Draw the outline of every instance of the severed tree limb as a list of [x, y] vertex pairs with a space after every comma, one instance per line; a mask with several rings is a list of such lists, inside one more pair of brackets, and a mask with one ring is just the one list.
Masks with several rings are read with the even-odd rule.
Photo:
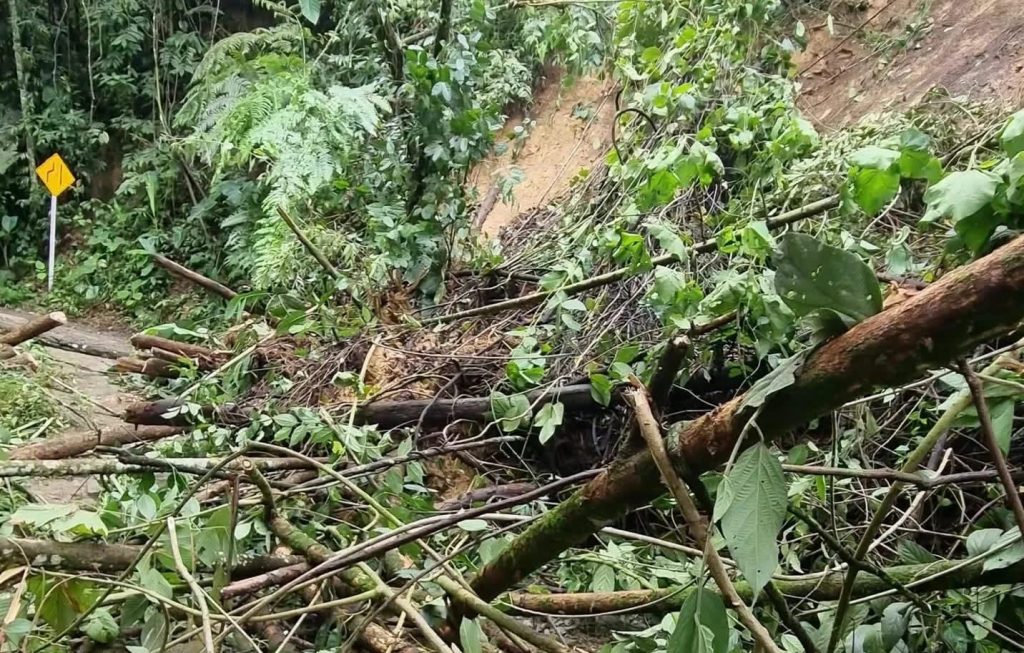
[[160, 254], [152, 254], [155, 262], [174, 276], [181, 278], [201, 287], [212, 294], [219, 296], [226, 300], [230, 300], [237, 296], [237, 292], [215, 280], [209, 278], [201, 274], [183, 266]]
[[[0, 537], [0, 567], [6, 568], [27, 564], [37, 567], [77, 571], [117, 572], [130, 568], [143, 547], [142, 546], [111, 543], [69, 542], [29, 538]], [[239, 577], [265, 573], [283, 567], [300, 563], [302, 559], [295, 556], [252, 555], [239, 558], [232, 573]]]
[[[692, 350], [691, 342], [687, 337], [682, 336], [671, 339], [667, 342], [659, 360], [658, 365], [647, 388], [654, 409], [660, 412], [664, 409], [670, 395], [674, 381], [685, 359]], [[639, 420], [634, 420], [630, 427], [629, 435], [620, 452], [619, 456], [626, 456], [634, 454], [643, 447], [644, 441], [640, 430], [641, 426]]]
[[157, 440], [180, 434], [185, 430], [174, 426], [147, 426], [135, 427], [127, 425], [120, 425], [102, 429], [98, 435], [95, 431], [74, 431], [38, 442], [20, 446], [9, 451], [9, 460], [56, 460], [74, 457], [87, 452], [98, 446], [118, 446]]
[[219, 352], [201, 345], [186, 343], [157, 336], [139, 333], [133, 336], [130, 340], [131, 344], [138, 349], [163, 350], [182, 357], [195, 360], [199, 368], [208, 371], [215, 369], [225, 362], [228, 356], [227, 352]]
[[181, 554], [173, 516], [168, 516], [166, 520], [166, 526], [169, 537], [170, 548], [177, 572], [185, 580], [202, 615], [202, 630], [205, 652], [214, 653], [218, 650], [214, 642], [211, 619], [205, 594], [183, 560]]
[[177, 378], [180, 374], [179, 370], [171, 363], [165, 360], [158, 358], [141, 359], [133, 357], [121, 357], [117, 359], [113, 368], [117, 372], [125, 374], [138, 374], [154, 378]]
[[[792, 384], [768, 397], [757, 422], [768, 441], [879, 387], [897, 387], [932, 367], [957, 359], [981, 343], [1016, 328], [1024, 313], [1024, 237], [1019, 237], [985, 257], [949, 273], [917, 295], [859, 323], [845, 333], [824, 344], [810, 354]], [[565, 550], [580, 543], [598, 529], [659, 495], [659, 489], [648, 481], [657, 470], [649, 453], [641, 452], [627, 459], [617, 461], [577, 492], [534, 523], [480, 571], [473, 583], [475, 592], [485, 600], [490, 600]], [[752, 412], [744, 408], [744, 394], [696, 420], [682, 424], [666, 443], [674, 461], [686, 461], [695, 472], [711, 469], [727, 460]]]
[[39, 336], [53, 329], [66, 324], [67, 318], [63, 312], [52, 312], [31, 320], [0, 336], [0, 344], [15, 346]]
[[[540, 594], [524, 592], [511, 593], [505, 597], [512, 606], [535, 612], [566, 615], [597, 614], [625, 611], [667, 613], [678, 610], [687, 596], [677, 588], [609, 592]], [[1024, 582], [1024, 563], [1018, 563], [1009, 568], [985, 571], [983, 559], [957, 569], [963, 560], [939, 560], [925, 564], [901, 565], [882, 569], [885, 575], [905, 585], [929, 579], [921, 584], [915, 584], [914, 590], [922, 593]], [[811, 575], [804, 579], [775, 579], [774, 583], [783, 594], [817, 602], [834, 601], [839, 597], [846, 572], [834, 571], [821, 575]], [[853, 590], [855, 599], [869, 596], [891, 589], [889, 582], [878, 577], [865, 575], [859, 578]], [[754, 597], [747, 583], [740, 581], [735, 584], [736, 591], [745, 601], [753, 601]]]
[[958, 366], [960, 372], [966, 380], [975, 407], [978, 415], [984, 440], [991, 456], [1006, 494], [1006, 500], [1014, 516], [1022, 537], [1024, 537], [1024, 505], [1021, 500], [1019, 492], [1007, 465], [1006, 459], [995, 436], [988, 404], [985, 398], [983, 385], [977, 374], [973, 371], [967, 361], [961, 359]]
[[687, 522], [690, 533], [704, 553], [704, 557], [710, 573], [727, 604], [735, 610], [741, 622], [751, 634], [759, 648], [770, 653], [783, 653], [773, 640], [771, 635], [738, 594], [723, 562], [714, 547], [709, 545], [706, 525], [689, 492], [670, 461], [660, 430], [644, 391], [634, 388], [627, 391], [626, 397], [633, 407], [640, 434], [648, 446], [652, 458], [665, 484], [676, 501]]
[[[104, 474], [132, 474], [151, 473], [156, 469], [177, 470], [182, 472], [203, 474], [221, 463], [219, 458], [153, 458], [125, 455], [123, 459], [113, 458], [73, 458], [53, 460], [16, 460], [0, 461], [0, 478], [31, 477], [71, 477]], [[252, 458], [249, 462], [262, 471], [276, 471], [302, 469], [309, 467], [303, 461], [292, 458]], [[225, 466], [229, 470], [237, 470], [241, 468], [236, 462]]]
[[[56, 326], [51, 330], [37, 334], [35, 338], [39, 343], [51, 347], [98, 357], [113, 359], [132, 354], [131, 348], [118, 342], [112, 341], [109, 337], [86, 330], [80, 330], [65, 324]], [[39, 316], [0, 309], [0, 329], [10, 332], [17, 331], [25, 327], [27, 323], [44, 319], [48, 316]]]
[[[544, 302], [556, 292], [571, 296], [588, 290], [620, 281], [633, 275], [633, 270], [629, 267], [622, 267], [581, 281], [565, 285], [555, 290], [537, 292], [500, 302], [468, 309], [463, 311], [429, 318], [422, 320], [422, 325], [448, 323], [465, 318], [486, 315], [535, 306]], [[834, 195], [766, 220], [768, 228], [777, 228], [824, 212], [839, 205], [839, 195]], [[689, 248], [692, 253], [703, 253], [715, 251], [718, 246], [716, 239], [708, 239]], [[665, 254], [651, 259], [652, 267], [676, 263], [680, 260], [676, 254]]]

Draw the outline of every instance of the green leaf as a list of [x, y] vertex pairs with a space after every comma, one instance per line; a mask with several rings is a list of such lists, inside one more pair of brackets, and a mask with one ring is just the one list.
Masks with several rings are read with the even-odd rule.
[[558, 426], [563, 423], [564, 409], [564, 405], [560, 402], [553, 402], [543, 406], [537, 413], [533, 421], [533, 425], [541, 428], [538, 438], [541, 444], [545, 444], [554, 434]]
[[959, 221], [975, 214], [990, 204], [994, 197], [1000, 182], [1000, 177], [990, 172], [978, 170], [955, 171], [927, 189], [924, 198], [928, 209], [922, 221], [928, 223], [944, 217], [950, 217], [955, 221]]
[[681, 261], [686, 261], [688, 256], [686, 245], [677, 231], [661, 222], [651, 222], [646, 225], [650, 234], [657, 239], [660, 246], [665, 252], [671, 254]]
[[500, 428], [506, 432], [516, 431], [524, 422], [528, 423], [532, 415], [532, 411], [529, 401], [525, 395], [519, 394], [509, 396], [497, 391], [491, 395], [491, 407], [493, 417], [498, 420]]
[[895, 197], [900, 187], [900, 172], [870, 168], [853, 168], [850, 173], [850, 181], [852, 185], [852, 196], [857, 205], [868, 215], [875, 215]]
[[475, 619], [462, 619], [459, 630], [461, 648], [464, 653], [482, 653], [482, 642], [484, 637], [482, 629]]
[[908, 150], [923, 152], [927, 152], [930, 148], [931, 140], [929, 136], [921, 131], [913, 127], [904, 131], [901, 135], [900, 141], [901, 151], [905, 152]]
[[50, 504], [25, 504], [17, 509], [8, 519], [13, 525], [24, 525], [36, 527], [41, 527], [73, 514], [78, 508], [74, 505]]
[[1003, 533], [1002, 529], [994, 528], [976, 530], [970, 534], [966, 541], [966, 549], [969, 555], [973, 557], [989, 551], [999, 540]]
[[670, 637], [666, 649], [666, 653], [727, 653], [729, 649], [729, 625], [725, 607], [720, 596], [716, 593], [701, 587], [688, 595], [681, 608], [675, 628]]
[[775, 281], [776, 292], [799, 317], [820, 309], [831, 309], [855, 323], [879, 312], [883, 306], [881, 290], [872, 270], [855, 254], [825, 244], [808, 235], [790, 232], [782, 239]]
[[596, 402], [603, 406], [609, 406], [611, 402], [611, 397], [612, 383], [608, 376], [601, 374], [590, 374], [591, 392], [591, 396]]
[[28, 588], [34, 597], [38, 616], [57, 631], [65, 630], [83, 613], [90, 608], [99, 596], [99, 590], [89, 581], [78, 579], [60, 579], [44, 574], [30, 577], [27, 583]]
[[806, 357], [807, 352], [803, 351], [789, 357], [781, 362], [777, 367], [760, 379], [744, 394], [740, 407], [742, 409], [759, 407], [772, 395], [795, 383], [796, 377]]
[[1024, 150], [1024, 110], [1020, 110], [1011, 116], [1003, 130], [1000, 136], [1000, 143], [1005, 152], [1011, 157], [1016, 155]]
[[902, 640], [909, 626], [909, 610], [912, 604], [900, 602], [896, 602], [884, 607], [881, 623], [881, 637], [884, 651], [893, 651], [898, 642]]
[[996, 440], [1004, 454], [1009, 454], [1010, 444], [1013, 428], [1015, 400], [1003, 400], [993, 403], [990, 407], [990, 416], [994, 434]]
[[458, 527], [463, 530], [469, 532], [477, 532], [487, 530], [488, 524], [485, 520], [477, 519], [469, 519], [458, 522]]
[[721, 514], [721, 527], [727, 543], [740, 570], [751, 586], [755, 596], [770, 579], [778, 565], [779, 549], [776, 537], [784, 522], [787, 504], [787, 487], [780, 462], [764, 444], [759, 443], [742, 453], [727, 476], [729, 487], [728, 497], [720, 499], [728, 502], [727, 508], [720, 510], [716, 504], [715, 514]]
[[1003, 546], [1001, 550], [986, 559], [983, 564], [983, 570], [987, 571], [1006, 568], [1024, 559], [1024, 543], [1020, 539], [1021, 535], [1017, 528], [1013, 528], [1004, 532], [991, 548]]
[[173, 588], [163, 575], [157, 569], [150, 567], [140, 572], [140, 585], [144, 588], [164, 598], [169, 599], [173, 599]]
[[97, 642], [106, 644], [111, 642], [119, 635], [120, 631], [118, 624], [108, 610], [104, 608], [99, 608], [92, 613], [84, 626], [84, 631], [88, 637]]
[[299, 0], [299, 3], [302, 14], [310, 23], [315, 24], [319, 21], [321, 10], [321, 0]]
[[168, 626], [162, 610], [154, 610], [143, 624], [141, 635], [141, 643], [146, 650], [152, 653], [155, 653], [163, 649], [168, 633]]
[[899, 169], [901, 177], [912, 179], [923, 179], [933, 183], [939, 180], [942, 175], [942, 165], [940, 160], [926, 151], [906, 149], [901, 152], [899, 163]]
[[873, 146], [867, 146], [852, 153], [849, 158], [849, 163], [853, 166], [884, 171], [891, 170], [900, 157], [900, 152], [890, 149]]
[[53, 522], [50, 526], [53, 531], [59, 533], [67, 533], [79, 537], [106, 536], [109, 530], [98, 514], [91, 511], [77, 510], [66, 517]]
[[615, 569], [608, 565], [598, 564], [596, 568], [590, 584], [590, 592], [611, 592], [615, 590], [616, 582]]

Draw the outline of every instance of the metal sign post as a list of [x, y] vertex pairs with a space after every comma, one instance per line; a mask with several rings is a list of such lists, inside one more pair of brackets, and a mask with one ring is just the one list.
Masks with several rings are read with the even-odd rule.
[[37, 174], [51, 195], [49, 219], [48, 283], [48, 291], [52, 291], [54, 277], [56, 241], [56, 220], [57, 198], [75, 182], [75, 178], [68, 167], [59, 154], [55, 153], [35, 169]]

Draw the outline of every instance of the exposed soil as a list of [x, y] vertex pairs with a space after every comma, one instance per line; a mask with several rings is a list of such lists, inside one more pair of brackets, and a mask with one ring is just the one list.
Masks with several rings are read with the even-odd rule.
[[[573, 179], [584, 169], [589, 168], [604, 155], [610, 144], [611, 126], [615, 115], [614, 100], [615, 86], [610, 80], [588, 77], [577, 79], [567, 88], [563, 88], [563, 75], [556, 70], [548, 75], [535, 95], [533, 105], [524, 113], [510, 118], [497, 141], [508, 146], [504, 153], [491, 155], [474, 169], [470, 182], [483, 198], [497, 180], [514, 166], [523, 172], [523, 180], [514, 188], [511, 205], [499, 200], [483, 223], [482, 232], [492, 237], [518, 214], [543, 205], [569, 187]], [[529, 132], [520, 152], [514, 150], [515, 128], [526, 125]]]
[[[809, 34], [808, 48], [795, 58], [803, 86], [798, 105], [807, 117], [820, 126], [839, 127], [873, 113], [908, 107], [922, 100], [933, 89], [945, 90], [950, 96], [998, 102], [1017, 108], [1024, 102], [1024, 5], [1018, 0], [871, 0], [863, 10], [853, 10], [847, 0], [832, 3], [833, 31], [830, 35], [825, 13], [804, 17]], [[853, 37], [849, 35], [871, 18]]]

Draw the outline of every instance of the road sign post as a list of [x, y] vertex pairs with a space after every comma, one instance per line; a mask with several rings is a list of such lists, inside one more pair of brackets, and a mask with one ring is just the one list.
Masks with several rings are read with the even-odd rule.
[[56, 239], [56, 220], [57, 198], [75, 182], [75, 178], [68, 167], [59, 154], [55, 153], [35, 169], [38, 176], [51, 195], [49, 219], [48, 283], [48, 291], [52, 291], [54, 278]]

